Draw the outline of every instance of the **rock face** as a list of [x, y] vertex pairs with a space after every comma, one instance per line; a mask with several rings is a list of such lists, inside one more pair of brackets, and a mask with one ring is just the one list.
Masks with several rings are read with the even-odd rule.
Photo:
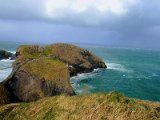
[[16, 59], [13, 65], [13, 70], [11, 74], [3, 83], [5, 87], [10, 93], [11, 95], [19, 101], [27, 102], [34, 101], [47, 96], [51, 96], [60, 94], [75, 95], [75, 93], [72, 88], [69, 79], [70, 79], [70, 75], [75, 75], [78, 73], [87, 72], [91, 72], [93, 69], [98, 68], [105, 68], [106, 66], [101, 60], [92, 54], [88, 51], [73, 45], [58, 43], [59, 44], [55, 44], [44, 46], [46, 47], [41, 47], [37, 45], [26, 45], [20, 46], [17, 50], [16, 55]]
[[4, 50], [0, 50], [0, 60], [3, 59], [10, 59], [8, 58], [13, 59], [15, 58], [15, 55], [11, 53]]
[[0, 105], [2, 105], [7, 104], [11, 102], [9, 97], [9, 93], [8, 92], [3, 85], [4, 84], [0, 84]]
[[5, 85], [7, 89], [21, 101], [29, 102], [32, 101], [39, 99], [43, 97], [56, 95], [60, 94], [64, 94], [73, 95], [75, 94], [69, 82], [69, 72], [67, 66], [63, 63], [57, 60], [55, 60], [48, 58], [38, 58], [40, 59], [35, 59], [31, 60], [24, 64], [19, 67], [11, 78], [6, 81]]

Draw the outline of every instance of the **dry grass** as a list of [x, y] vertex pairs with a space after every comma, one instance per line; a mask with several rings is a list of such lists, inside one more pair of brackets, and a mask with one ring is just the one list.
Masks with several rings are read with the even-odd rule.
[[[110, 93], [98, 93], [79, 96], [74, 96], [70, 97], [64, 95], [41, 99], [41, 100], [27, 104], [26, 103], [20, 104], [13, 108], [13, 106], [11, 111], [9, 107], [4, 106], [0, 108], [0, 112], [3, 116], [2, 115], [3, 119], [4, 119], [11, 120], [9, 119], [18, 120], [50, 120], [159, 120], [160, 118], [160, 112], [157, 111], [151, 104], [147, 105], [146, 106], [146, 101], [140, 102], [137, 100], [127, 98], [120, 94], [116, 92], [112, 92]], [[6, 112], [8, 108], [9, 109], [7, 113], [5, 115], [5, 110]], [[158, 107], [159, 105], [160, 107], [160, 103], [156, 103]]]

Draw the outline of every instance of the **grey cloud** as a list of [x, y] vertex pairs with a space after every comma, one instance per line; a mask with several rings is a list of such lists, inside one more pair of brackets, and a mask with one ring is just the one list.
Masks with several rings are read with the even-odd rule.
[[101, 13], [93, 8], [88, 8], [88, 10], [82, 13], [75, 14], [71, 11], [62, 12], [57, 18], [51, 18], [46, 15], [44, 5], [44, 0], [14, 0], [14, 2], [10, 0], [0, 0], [0, 34], [0, 39], [10, 39], [30, 41], [36, 40], [43, 41], [45, 39], [52, 43], [53, 40], [57, 41], [78, 42], [89, 42], [105, 44], [109, 44], [119, 46], [142, 47], [140, 46], [149, 47], [154, 47], [160, 48], [160, 18], [159, 14], [160, 10], [160, 0], [141, 0], [141, 3], [135, 5], [128, 8], [128, 12], [123, 15], [116, 15], [111, 12]]
[[43, 2], [44, 4], [43, 0], [13, 0], [15, 1], [7, 0], [0, 0], [0, 19], [3, 20], [19, 20], [19, 21], [23, 20], [27, 21], [28, 20], [39, 20], [43, 18], [44, 17], [43, 14], [44, 14], [43, 11]]

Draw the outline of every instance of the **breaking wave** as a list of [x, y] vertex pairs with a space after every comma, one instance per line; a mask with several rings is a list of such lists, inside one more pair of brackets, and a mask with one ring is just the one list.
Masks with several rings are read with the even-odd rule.
[[7, 78], [12, 71], [12, 64], [14, 61], [15, 60], [6, 59], [2, 59], [4, 60], [0, 60], [0, 82]]
[[107, 63], [107, 69], [110, 70], [114, 70], [122, 72], [131, 72], [131, 70], [127, 69], [124, 65], [116, 63]]

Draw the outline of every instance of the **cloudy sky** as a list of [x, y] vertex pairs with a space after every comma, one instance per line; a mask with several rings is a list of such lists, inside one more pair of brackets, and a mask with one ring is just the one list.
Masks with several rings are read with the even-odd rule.
[[90, 43], [97, 44], [105, 44], [109, 46], [130, 47], [155, 48], [160, 48], [160, 0], [0, 0], [0, 40], [18, 41], [41, 42], [45, 43], [60, 42]]

